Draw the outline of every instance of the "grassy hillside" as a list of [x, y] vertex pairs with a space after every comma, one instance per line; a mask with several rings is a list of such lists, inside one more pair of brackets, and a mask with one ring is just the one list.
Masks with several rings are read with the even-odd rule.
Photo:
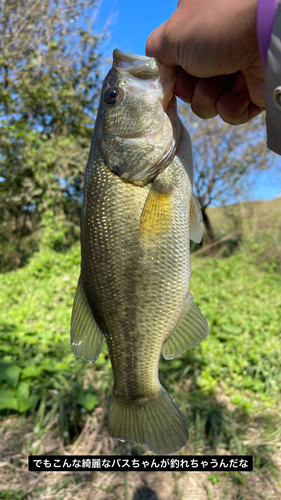
[[[34, 255], [27, 267], [0, 276], [0, 415], [1, 420], [0, 469], [1, 499], [66, 499], [71, 498], [103, 500], [118, 499], [136, 500], [154, 498], [188, 499], [187, 491], [197, 499], [274, 500], [281, 496], [280, 421], [280, 393], [281, 373], [280, 362], [281, 278], [272, 249], [278, 250], [279, 238], [281, 199], [242, 208], [253, 212], [242, 220], [251, 227], [246, 238], [245, 233], [234, 253], [226, 258], [193, 256], [191, 291], [210, 326], [210, 334], [204, 342], [173, 361], [160, 361], [160, 379], [182, 411], [190, 429], [190, 440], [180, 454], [207, 453], [253, 454], [255, 458], [255, 473], [192, 473], [188, 475], [178, 472], [157, 474], [115, 473], [91, 473], [34, 475], [26, 470], [26, 461], [29, 454], [57, 453], [88, 454], [150, 454], [144, 447], [115, 441], [108, 437], [106, 426], [112, 383], [111, 367], [106, 346], [94, 365], [75, 360], [70, 351], [69, 328], [72, 304], [79, 272], [80, 246], [75, 246], [65, 255], [46, 249]], [[220, 227], [229, 233], [232, 229], [227, 213], [228, 209], [211, 209], [210, 213], [217, 235]], [[236, 206], [231, 213], [240, 215], [241, 207]]]
[[242, 225], [250, 232], [264, 232], [269, 231], [273, 233], [277, 230], [281, 231], [281, 197], [273, 200], [240, 203], [235, 205], [229, 205], [222, 207], [209, 208], [207, 211], [217, 233], [221, 232], [231, 231]]
[[229, 239], [214, 247], [215, 254], [221, 256], [226, 256], [230, 254], [244, 243], [248, 247], [251, 242], [254, 250], [266, 252], [266, 259], [273, 257], [278, 265], [281, 265], [280, 253], [281, 249], [281, 198], [277, 199], [262, 201], [241, 203], [222, 207], [209, 208], [207, 211], [214, 229], [216, 241], [230, 234]]

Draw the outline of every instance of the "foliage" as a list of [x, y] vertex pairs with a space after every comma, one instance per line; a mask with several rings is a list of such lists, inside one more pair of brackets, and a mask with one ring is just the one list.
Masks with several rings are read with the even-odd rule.
[[[208, 391], [214, 390], [218, 384], [231, 398], [232, 402], [247, 410], [251, 408], [251, 399], [257, 397], [270, 403], [270, 394], [277, 394], [281, 382], [280, 355], [280, 344], [276, 341], [280, 336], [281, 296], [281, 282], [280, 277], [269, 264], [256, 267], [254, 254], [247, 256], [239, 252], [230, 258], [223, 260], [206, 258], [192, 262], [193, 270], [191, 290], [196, 302], [208, 320], [210, 329], [209, 337], [195, 349], [188, 351], [175, 362], [171, 374], [172, 379], [177, 380], [185, 373], [193, 376], [197, 386]], [[165, 371], [170, 370], [166, 366]]]
[[[209, 476], [208, 480], [210, 491], [217, 486], [230, 485], [226, 498], [236, 499], [254, 495], [260, 490], [262, 477], [279, 480], [274, 453], [280, 442], [280, 388], [281, 376], [280, 361], [281, 280], [272, 259], [260, 258], [264, 253], [266, 241], [254, 242], [253, 234], [232, 256], [222, 259], [192, 257], [191, 292], [209, 323], [210, 333], [204, 342], [172, 361], [160, 360], [160, 381], [174, 398], [188, 424], [190, 439], [185, 452], [209, 454], [213, 453], [248, 454], [254, 456], [257, 487], [253, 491], [252, 474], [246, 477], [244, 473], [228, 472], [228, 483], [223, 474]], [[24, 448], [25, 455], [45, 453], [45, 443], [54, 438], [60, 443], [55, 453], [61, 453], [61, 443], [68, 446], [65, 452], [85, 454], [91, 441], [92, 453], [141, 454], [146, 451], [142, 446], [117, 443], [108, 448], [109, 439], [105, 426], [112, 384], [112, 373], [106, 345], [94, 365], [75, 360], [70, 350], [69, 333], [71, 310], [79, 272], [80, 255], [79, 246], [74, 246], [63, 254], [55, 252], [46, 244], [39, 253], [35, 253], [27, 266], [0, 276], [0, 400], [2, 404], [0, 414], [4, 429], [2, 438], [11, 432], [11, 425], [27, 426], [28, 441]], [[36, 499], [48, 486], [43, 480], [31, 496]], [[21, 491], [6, 490], [6, 498], [20, 498]], [[57, 488], [62, 488], [65, 496], [66, 483], [56, 485], [57, 478], [51, 489], [55, 496]], [[77, 445], [84, 439], [85, 443], [79, 452]], [[17, 457], [20, 450], [11, 452]], [[19, 428], [15, 433], [17, 444]], [[83, 499], [85, 494], [79, 490]]]
[[14, 0], [0, 3], [0, 207], [1, 240], [0, 253], [0, 266], [5, 270], [24, 264], [27, 258], [38, 245], [38, 230], [44, 212], [51, 209], [57, 217], [65, 217], [67, 231], [74, 233], [73, 225], [79, 224], [83, 178], [97, 105], [101, 59], [99, 51], [104, 34], [96, 35], [94, 26], [95, 0]]
[[194, 156], [194, 191], [200, 203], [204, 222], [207, 234], [207, 243], [211, 243], [214, 239], [213, 229], [206, 210], [213, 201], [224, 203], [246, 189], [248, 180], [247, 176], [254, 171], [269, 169], [272, 163], [270, 160], [272, 156], [266, 148], [266, 141], [264, 119], [263, 114], [243, 125], [236, 126], [228, 125], [218, 117], [206, 120], [199, 119], [192, 113], [191, 108], [185, 105], [180, 107], [180, 114], [191, 136]]
[[66, 217], [64, 213], [57, 215], [56, 216], [54, 211], [50, 209], [43, 213], [41, 223], [44, 230], [41, 241], [43, 248], [48, 247], [58, 252], [62, 252], [69, 248], [79, 238], [80, 232], [80, 227], [69, 222]]
[[[161, 361], [161, 382], [176, 384], [188, 378], [195, 384], [196, 390], [215, 391], [218, 384], [235, 405], [246, 411], [251, 410], [253, 398], [269, 404], [277, 393], [281, 381], [280, 358], [280, 344], [275, 340], [280, 337], [281, 289], [280, 277], [270, 264], [256, 265], [255, 254], [237, 253], [228, 259], [198, 259], [192, 263], [193, 271], [191, 289], [197, 303], [208, 320], [210, 327], [210, 334], [204, 342], [172, 362]], [[80, 257], [79, 248], [75, 246], [65, 254], [59, 254], [47, 248], [34, 255], [29, 265], [22, 269], [1, 276], [0, 350], [2, 355], [1, 364], [1, 409], [23, 412], [34, 410], [43, 398], [47, 406], [62, 400], [72, 401], [88, 410], [102, 397], [102, 393], [97, 394], [83, 388], [83, 377], [87, 369], [94, 372], [100, 390], [105, 391], [108, 399], [110, 392], [108, 382], [112, 377], [106, 348], [93, 366], [75, 360], [70, 350], [69, 339], [70, 314], [76, 287]]]
[[6, 491], [0, 492], [0, 500], [23, 500], [26, 495], [26, 493], [19, 493], [15, 491], [17, 490], [9, 490], [11, 491]]
[[81, 411], [91, 411], [98, 401], [92, 388], [83, 388], [84, 363], [76, 361], [70, 350], [69, 335], [70, 314], [75, 291], [74, 285], [79, 267], [80, 256], [79, 247], [74, 247], [70, 253], [62, 255], [50, 250], [36, 254], [27, 267], [1, 276], [2, 285], [1, 304], [2, 315], [0, 323], [1, 354], [0, 369], [0, 410], [17, 411], [21, 414], [39, 407], [37, 418], [39, 427], [53, 410], [60, 412], [60, 423], [63, 430], [71, 419], [76, 424]]

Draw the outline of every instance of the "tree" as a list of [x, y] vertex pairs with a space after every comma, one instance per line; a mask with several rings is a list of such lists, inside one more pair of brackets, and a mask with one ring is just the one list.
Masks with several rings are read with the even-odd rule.
[[225, 203], [235, 195], [241, 193], [247, 184], [249, 174], [254, 171], [269, 168], [269, 152], [266, 147], [266, 137], [263, 114], [243, 125], [234, 126], [226, 124], [218, 117], [207, 120], [203, 120], [194, 115], [189, 106], [180, 106], [180, 114], [191, 136], [194, 159], [194, 191], [200, 203], [206, 232], [206, 240], [208, 244], [214, 241], [214, 232], [209, 218], [206, 211], [207, 207], [214, 201]]
[[79, 223], [79, 214], [84, 173], [97, 107], [101, 58], [100, 49], [105, 33], [95, 34], [95, 0], [0, 0], [0, 7], [0, 220], [1, 228], [0, 265], [5, 269], [23, 264], [25, 253], [29, 255], [33, 247], [35, 231], [42, 225], [59, 218], [68, 226], [68, 234], [75, 233], [75, 223]]

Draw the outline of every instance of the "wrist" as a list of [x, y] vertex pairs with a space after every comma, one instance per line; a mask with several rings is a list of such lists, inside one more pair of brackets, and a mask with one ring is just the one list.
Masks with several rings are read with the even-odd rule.
[[258, 40], [261, 57], [263, 62], [264, 68], [266, 68], [267, 62], [267, 54], [270, 44], [270, 39], [274, 21], [274, 18], [277, 6], [277, 0], [258, 0], [257, 11], [257, 26]]

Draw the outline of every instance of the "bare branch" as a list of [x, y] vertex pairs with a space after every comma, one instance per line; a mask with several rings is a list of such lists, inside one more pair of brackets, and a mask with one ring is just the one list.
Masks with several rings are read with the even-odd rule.
[[190, 108], [185, 105], [180, 108], [181, 115], [190, 133], [193, 147], [195, 168], [194, 177], [194, 190], [199, 200], [202, 210], [211, 204], [214, 200], [222, 202], [225, 196], [234, 196], [241, 191], [241, 180], [246, 188], [248, 175], [255, 170], [259, 170], [269, 168], [271, 156], [265, 146], [265, 128], [261, 115], [245, 125], [237, 126], [227, 125], [217, 117], [209, 120], [201, 120], [193, 114]]

